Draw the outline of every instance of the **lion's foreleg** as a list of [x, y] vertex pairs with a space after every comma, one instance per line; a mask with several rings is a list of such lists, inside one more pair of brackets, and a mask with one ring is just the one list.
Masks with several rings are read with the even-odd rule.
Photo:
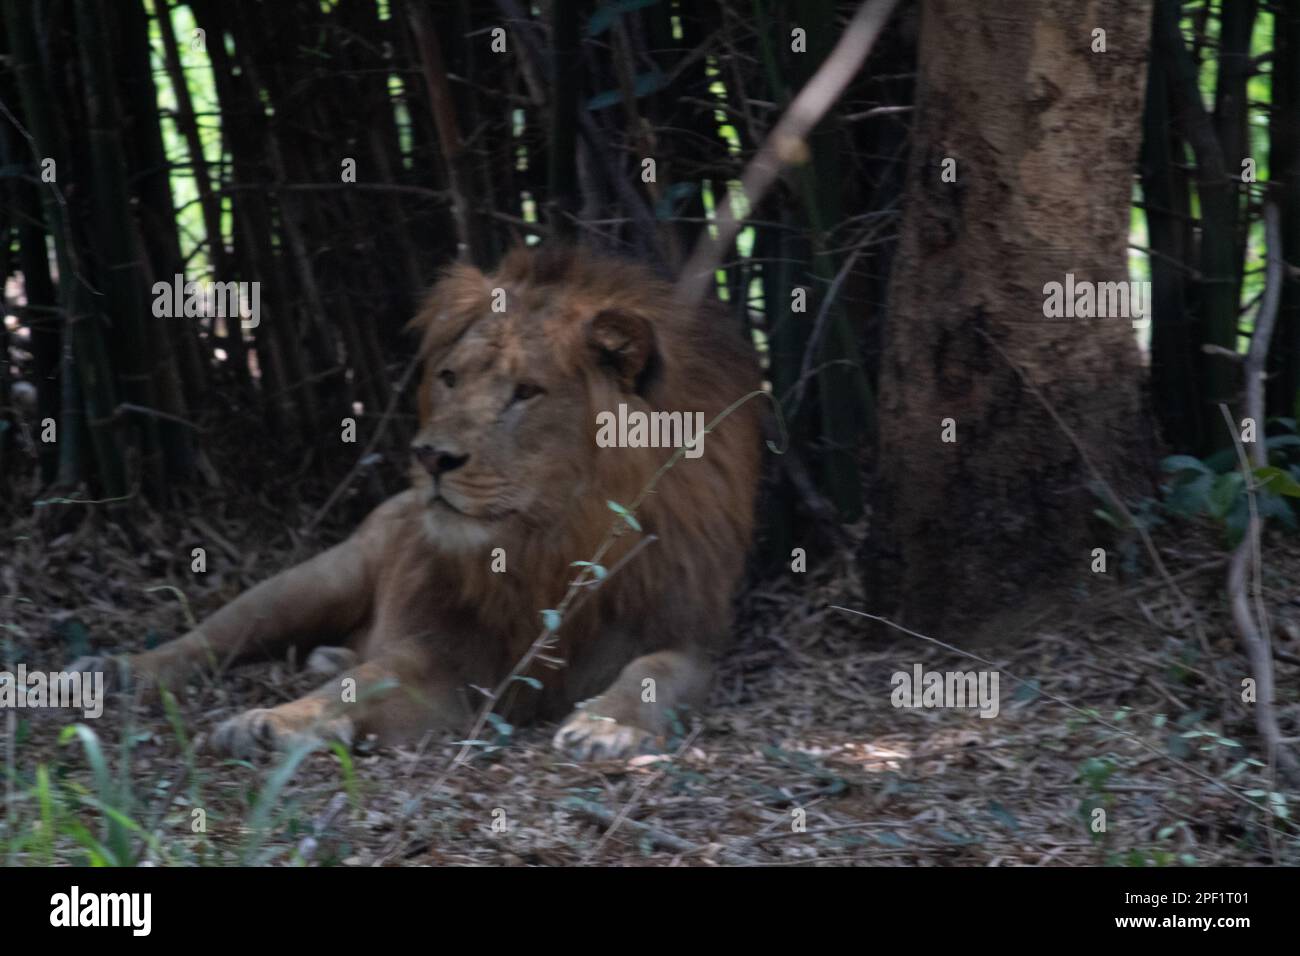
[[213, 748], [240, 756], [262, 749], [287, 749], [304, 740], [340, 740], [348, 745], [373, 734], [383, 743], [412, 743], [426, 733], [451, 729], [464, 724], [469, 714], [451, 682], [419, 654], [388, 653], [344, 672], [303, 698], [272, 708], [258, 708], [244, 712], [220, 725], [212, 737]]
[[[244, 660], [279, 656], [293, 645], [304, 651], [350, 632], [362, 623], [371, 606], [373, 586], [357, 539], [351, 539], [248, 590], [180, 638], [149, 651], [128, 657], [125, 662], [132, 676], [148, 683], [177, 688], [190, 676], [206, 667], [218, 671]], [[116, 662], [100, 659], [83, 659], [72, 666], [79, 670], [107, 669], [116, 673]]]
[[675, 719], [682, 717], [687, 710], [700, 707], [706, 702], [712, 679], [712, 665], [702, 654], [667, 649], [639, 657], [625, 666], [608, 690], [582, 705], [561, 725], [554, 738], [554, 746], [579, 760], [618, 757], [653, 751], [662, 745]]

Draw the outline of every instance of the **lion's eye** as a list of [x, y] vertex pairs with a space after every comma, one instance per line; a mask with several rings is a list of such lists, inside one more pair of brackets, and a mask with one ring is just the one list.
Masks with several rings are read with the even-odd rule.
[[455, 386], [456, 382], [456, 375], [451, 369], [444, 369], [438, 373], [440, 379], [447, 388], [451, 388]]
[[517, 385], [512, 396], [512, 403], [526, 401], [545, 392], [545, 389], [539, 385], [532, 383], [522, 382]]

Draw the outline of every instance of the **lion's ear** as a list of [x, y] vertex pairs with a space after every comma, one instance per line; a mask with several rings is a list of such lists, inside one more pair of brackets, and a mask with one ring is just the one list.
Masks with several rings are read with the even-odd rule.
[[652, 326], [645, 318], [630, 312], [612, 309], [601, 311], [588, 322], [586, 330], [586, 342], [595, 354], [598, 362], [612, 371], [624, 391], [641, 393], [654, 373], [657, 362], [655, 338]]

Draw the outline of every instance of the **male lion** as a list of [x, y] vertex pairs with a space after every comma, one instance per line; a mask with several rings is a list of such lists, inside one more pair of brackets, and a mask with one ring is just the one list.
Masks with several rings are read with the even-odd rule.
[[[542, 631], [542, 610], [556, 608], [580, 569], [573, 562], [590, 559], [619, 519], [608, 503], [631, 504], [674, 450], [597, 446], [595, 421], [602, 410], [703, 412], [705, 422], [760, 385], [752, 352], [723, 313], [674, 308], [671, 289], [639, 266], [574, 250], [516, 250], [492, 276], [460, 264], [447, 271], [412, 324], [420, 332], [424, 371], [418, 397], [420, 427], [413, 444], [412, 488], [381, 504], [348, 540], [246, 592], [178, 640], [127, 659], [131, 672], [151, 683], [178, 686], [199, 669], [342, 643], [354, 650], [360, 663], [299, 700], [237, 715], [218, 726], [210, 741], [216, 748], [240, 755], [310, 737], [410, 742], [430, 731], [464, 729], [484, 699], [471, 688], [493, 687], [506, 677]], [[714, 657], [729, 633], [731, 600], [750, 541], [759, 464], [759, 409], [750, 401], [709, 433], [700, 457], [684, 457], [664, 474], [635, 516], [603, 560], [607, 577], [574, 601], [559, 625], [557, 643], [507, 694], [502, 707], [511, 720], [562, 715], [583, 700], [554, 735], [555, 746], [579, 759], [625, 756], [660, 744], [675, 712], [705, 703]]]

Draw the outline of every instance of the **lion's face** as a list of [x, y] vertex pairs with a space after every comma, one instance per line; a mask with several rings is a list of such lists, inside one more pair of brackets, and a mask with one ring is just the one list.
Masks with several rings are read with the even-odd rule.
[[487, 540], [496, 524], [509, 520], [540, 524], [556, 517], [553, 513], [582, 491], [584, 475], [590, 474], [593, 446], [586, 380], [560, 365], [540, 321], [522, 322], [490, 314], [472, 323], [451, 347], [427, 360], [421, 388], [422, 425], [412, 445], [417, 488], [427, 489], [430, 528], [443, 543], [472, 545]]
[[[653, 306], [653, 298], [637, 299], [634, 288], [612, 283], [609, 290], [593, 294], [584, 283], [538, 280], [537, 261], [529, 254], [509, 261], [492, 277], [466, 265], [450, 268], [413, 324], [422, 330], [425, 362], [418, 400], [421, 426], [412, 444], [414, 483], [427, 502], [426, 528], [440, 547], [461, 550], [512, 537], [510, 531], [568, 527], [576, 520], [572, 510], [640, 489], [646, 476], [640, 470], [659, 464], [653, 456], [606, 455], [597, 468], [596, 412], [624, 401], [642, 402], [662, 379], [664, 363], [655, 331], [644, 310]], [[505, 311], [493, 311], [499, 293], [504, 293]]]

